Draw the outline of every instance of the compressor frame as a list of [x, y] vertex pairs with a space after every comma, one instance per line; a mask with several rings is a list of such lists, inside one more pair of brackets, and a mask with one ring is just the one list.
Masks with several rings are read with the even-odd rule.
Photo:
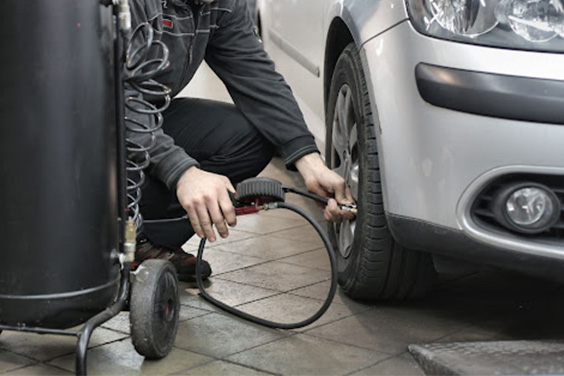
[[[137, 316], [137, 327], [150, 327], [137, 329], [137, 333], [142, 332], [142, 338], [136, 338], [135, 325], [132, 318], [132, 340], [136, 350], [147, 358], [159, 359], [170, 353], [176, 335], [179, 314], [178, 281], [174, 267], [168, 261], [158, 260], [149, 260], [141, 264], [135, 273], [143, 277], [138, 281], [131, 281], [131, 263], [134, 259], [136, 228], [140, 224], [132, 222], [130, 214], [132, 200], [128, 195], [128, 166], [126, 132], [124, 82], [125, 51], [124, 42], [130, 29], [130, 14], [127, 0], [95, 0], [102, 6], [112, 6], [113, 25], [116, 31], [113, 36], [115, 100], [117, 198], [118, 250], [112, 251], [110, 256], [115, 262], [120, 264], [118, 292], [111, 305], [82, 323], [79, 330], [26, 326], [25, 323], [17, 326], [0, 324], [0, 334], [3, 330], [10, 331], [77, 337], [75, 364], [76, 375], [86, 375], [86, 369], [88, 343], [95, 329], [125, 310], [138, 308], [140, 312]], [[146, 331], [154, 330], [151, 320], [161, 320], [157, 329], [166, 333], [156, 338]], [[147, 299], [135, 299], [136, 294], [145, 294], [146, 289], [151, 296]], [[137, 182], [133, 188], [137, 190], [142, 182]], [[138, 204], [138, 199], [133, 198], [133, 205]], [[159, 302], [164, 296], [165, 302], [164, 306]], [[163, 312], [159, 317], [157, 310], [162, 308]], [[137, 165], [135, 171], [141, 170]], [[140, 285], [136, 292], [136, 284]]]

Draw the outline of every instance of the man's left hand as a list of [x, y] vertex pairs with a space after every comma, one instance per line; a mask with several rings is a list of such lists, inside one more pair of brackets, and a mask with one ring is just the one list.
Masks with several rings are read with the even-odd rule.
[[351, 219], [355, 216], [347, 210], [340, 209], [339, 205], [351, 205], [355, 203], [349, 187], [344, 179], [339, 175], [327, 167], [321, 157], [318, 153], [312, 153], [304, 156], [297, 160], [295, 165], [304, 180], [307, 190], [320, 196], [328, 198], [328, 203], [324, 209], [324, 216], [326, 220], [336, 223], [340, 223], [344, 219]]

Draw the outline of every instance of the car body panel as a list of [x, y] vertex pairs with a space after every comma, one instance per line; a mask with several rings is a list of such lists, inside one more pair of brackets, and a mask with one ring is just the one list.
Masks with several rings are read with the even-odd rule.
[[[318, 7], [314, 11], [324, 12], [323, 24], [313, 26], [313, 19], [305, 24], [293, 23], [292, 28], [316, 28], [315, 35], [321, 30], [324, 38], [308, 57], [319, 65], [319, 77], [307, 70], [282, 49], [265, 38], [265, 46], [275, 61], [277, 69], [283, 74], [297, 95], [309, 125], [321, 146], [325, 139], [324, 110], [324, 93], [328, 83], [323, 79], [326, 68], [321, 62], [325, 51], [331, 47], [327, 40], [331, 25], [336, 21], [345, 24], [360, 52], [373, 108], [374, 120], [377, 127], [380, 165], [383, 178], [384, 203], [387, 214], [427, 224], [439, 242], [441, 229], [460, 232], [477, 241], [495, 248], [551, 258], [564, 259], [564, 244], [543, 243], [522, 237], [483, 229], [471, 220], [470, 206], [482, 188], [495, 177], [512, 172], [551, 174], [564, 177], [564, 125], [504, 119], [467, 113], [431, 105], [422, 99], [415, 80], [415, 68], [419, 63], [493, 74], [564, 81], [564, 54], [515, 50], [474, 45], [424, 36], [411, 27], [403, 1], [326, 0], [312, 2]], [[289, 18], [293, 4], [272, 0], [259, 0], [259, 10], [268, 13], [268, 7], [260, 9], [260, 2], [283, 4]], [[298, 49], [308, 50], [308, 43], [303, 43]]]
[[340, 0], [336, 1], [316, 0], [283, 2], [275, 0], [258, 0], [256, 6], [261, 18], [261, 22], [264, 26], [263, 39], [268, 52], [277, 65], [277, 69], [281, 72], [294, 90], [300, 93], [298, 101], [319, 146], [323, 149], [325, 141], [325, 128], [324, 117], [325, 111], [323, 94], [324, 60], [327, 41], [326, 37], [332, 21], [336, 19], [342, 20], [347, 26], [358, 46], [369, 40], [407, 17], [403, 1], [391, 0], [374, 1], [370, 0]]

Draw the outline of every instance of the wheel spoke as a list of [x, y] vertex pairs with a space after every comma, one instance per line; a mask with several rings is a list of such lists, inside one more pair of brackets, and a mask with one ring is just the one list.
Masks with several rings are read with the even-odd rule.
[[343, 98], [340, 104], [339, 109], [339, 132], [344, 141], [345, 145], [346, 145], [348, 137], [350, 120], [351, 98], [350, 94], [350, 90], [348, 90], [348, 87], [344, 86], [342, 90]]
[[356, 220], [351, 221], [346, 221], [342, 222], [339, 226], [339, 232], [338, 230], [339, 238], [338, 240], [339, 244], [339, 250], [343, 257], [347, 258], [350, 254], [353, 241], [356, 224]]
[[334, 167], [333, 170], [335, 172], [346, 179], [345, 177], [347, 173], [347, 167], [346, 163], [340, 163], [339, 166]]
[[333, 166], [335, 167], [342, 164], [343, 158], [343, 153], [346, 147], [346, 135], [342, 131], [342, 123], [343, 119], [342, 115], [342, 109], [344, 105], [344, 96], [342, 90], [338, 96], [337, 100], [332, 128], [332, 144], [334, 152], [338, 157], [338, 161], [333, 158]]
[[343, 134], [348, 138], [352, 123], [354, 125], [354, 105], [352, 101], [352, 95], [350, 90], [347, 90], [345, 94], [345, 101], [343, 110], [344, 116], [342, 117], [346, 120], [343, 123]]
[[350, 170], [350, 174], [347, 180], [350, 189], [354, 199], [358, 201], [359, 181], [359, 166], [358, 161], [355, 161], [352, 166]]
[[357, 124], [355, 121], [353, 125], [351, 128], [348, 140], [349, 140], [348, 145], [349, 143], [349, 150], [352, 152], [357, 145], [358, 141], [358, 133], [357, 135], [358, 129]]

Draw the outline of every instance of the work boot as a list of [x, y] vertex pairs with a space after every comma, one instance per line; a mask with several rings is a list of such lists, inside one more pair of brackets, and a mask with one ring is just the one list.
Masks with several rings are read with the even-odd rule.
[[[176, 269], [179, 281], [188, 282], [196, 282], [196, 258], [194, 255], [187, 253], [180, 248], [175, 250], [170, 249], [153, 244], [147, 239], [140, 239], [137, 244], [137, 249], [135, 255], [135, 260], [131, 265], [131, 269], [134, 270], [144, 261], [148, 259], [159, 259], [166, 260], [172, 263]], [[201, 272], [202, 280], [206, 280], [211, 274], [211, 269], [210, 264], [206, 261], [202, 259]]]

